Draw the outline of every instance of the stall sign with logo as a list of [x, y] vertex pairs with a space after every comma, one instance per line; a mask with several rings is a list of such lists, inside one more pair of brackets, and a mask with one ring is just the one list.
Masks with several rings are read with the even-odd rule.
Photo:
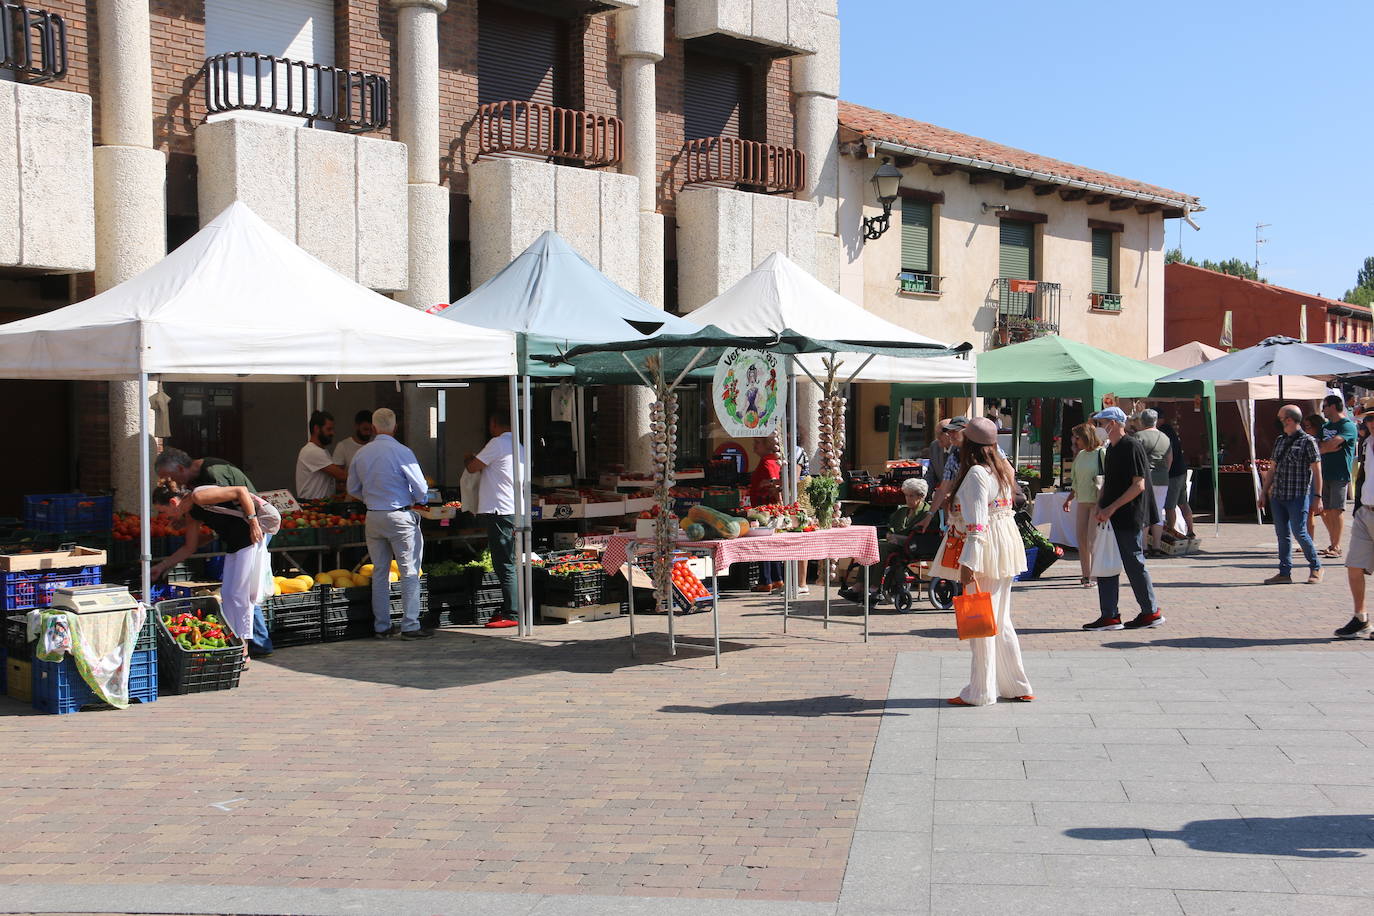
[[283, 514], [299, 512], [301, 507], [292, 494], [286, 489], [261, 491], [258, 495], [266, 502]]
[[747, 349], [728, 349], [716, 366], [712, 388], [712, 405], [726, 435], [733, 437], [760, 437], [772, 434], [779, 425], [785, 409], [786, 387], [778, 357], [771, 352]]

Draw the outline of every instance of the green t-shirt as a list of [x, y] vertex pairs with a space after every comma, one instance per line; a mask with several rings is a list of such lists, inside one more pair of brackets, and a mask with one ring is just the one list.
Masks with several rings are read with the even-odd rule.
[[1321, 455], [1322, 476], [1324, 481], [1349, 482], [1351, 475], [1358, 435], [1358, 431], [1353, 421], [1346, 416], [1339, 420], [1323, 423], [1322, 434], [1323, 441], [1337, 435], [1343, 439], [1342, 448]]
[[203, 459], [200, 475], [190, 484], [193, 488], [199, 486], [215, 486], [226, 487], [243, 486], [256, 493], [256, 489], [244, 472], [232, 464], [222, 459], [208, 457]]
[[1081, 504], [1096, 504], [1098, 497], [1098, 489], [1095, 478], [1105, 473], [1105, 448], [1080, 450], [1073, 460], [1071, 471], [1071, 480], [1074, 499]]
[[1145, 428], [1136, 433], [1135, 437], [1145, 449], [1151, 469], [1151, 484], [1155, 486], [1168, 485], [1169, 464], [1163, 460], [1170, 449], [1170, 442], [1167, 435], [1156, 428]]

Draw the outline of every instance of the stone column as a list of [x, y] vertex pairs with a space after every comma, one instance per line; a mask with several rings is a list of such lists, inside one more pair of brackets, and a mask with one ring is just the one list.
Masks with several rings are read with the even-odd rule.
[[[659, 183], [657, 137], [656, 65], [664, 56], [664, 0], [641, 0], [639, 7], [616, 12], [617, 48], [622, 63], [621, 114], [625, 129], [621, 171], [639, 179], [640, 287], [637, 294], [652, 305], [664, 307], [664, 216], [658, 212], [657, 196]], [[635, 470], [650, 471], [649, 410], [653, 395], [640, 385], [628, 390], [625, 407], [626, 465]]]
[[[816, 276], [827, 285], [838, 291], [841, 253], [838, 220], [839, 185], [838, 116], [840, 27], [836, 0], [817, 0], [815, 15], [816, 53], [794, 58], [792, 62], [792, 89], [796, 97], [796, 144], [807, 156], [806, 185], [795, 197], [815, 202], [817, 206], [816, 243]], [[798, 380], [798, 438], [810, 455], [816, 447], [818, 430], [817, 406], [821, 393], [818, 387], [803, 376]]]
[[[449, 300], [449, 190], [440, 184], [439, 156], [440, 152], [438, 65], [438, 15], [446, 10], [447, 0], [391, 0], [398, 16], [394, 107], [394, 137], [408, 149], [408, 287], [397, 299], [420, 310]], [[405, 388], [405, 437], [429, 475], [435, 474], [436, 442], [430, 438], [430, 411], [436, 402], [433, 393], [408, 384]]]
[[[146, 0], [107, 0], [96, 5], [99, 37], [100, 145], [93, 150], [96, 244], [95, 286], [97, 293], [118, 285], [158, 262], [166, 253], [165, 155], [153, 147], [153, 117], [151, 91], [151, 47], [149, 6]], [[111, 478], [116, 494], [116, 508], [129, 512], [138, 509], [140, 473], [151, 473], [139, 465], [140, 410], [148, 412], [148, 404], [139, 404], [137, 383], [112, 382], [109, 389], [111, 445]]]

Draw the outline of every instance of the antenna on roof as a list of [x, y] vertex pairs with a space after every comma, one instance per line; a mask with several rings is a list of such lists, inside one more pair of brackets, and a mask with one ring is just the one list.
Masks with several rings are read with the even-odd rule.
[[1259, 279], [1259, 271], [1262, 263], [1259, 256], [1260, 246], [1267, 243], [1270, 240], [1262, 237], [1262, 229], [1270, 228], [1272, 224], [1257, 223], [1255, 227], [1255, 257], [1254, 266], [1256, 274], [1256, 278]]

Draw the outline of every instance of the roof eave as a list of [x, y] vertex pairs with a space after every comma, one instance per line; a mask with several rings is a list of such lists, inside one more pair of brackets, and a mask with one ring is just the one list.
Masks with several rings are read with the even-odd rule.
[[1155, 204], [1163, 207], [1166, 218], [1178, 218], [1207, 209], [1194, 199], [1174, 198], [1121, 188], [983, 160], [876, 138], [855, 130], [862, 138], [862, 142], [876, 150], [897, 155], [903, 155], [927, 161], [940, 162], [967, 168], [994, 172], [1044, 183], [1058, 185], [1068, 189], [1078, 189], [1137, 201], [1143, 204]]

